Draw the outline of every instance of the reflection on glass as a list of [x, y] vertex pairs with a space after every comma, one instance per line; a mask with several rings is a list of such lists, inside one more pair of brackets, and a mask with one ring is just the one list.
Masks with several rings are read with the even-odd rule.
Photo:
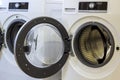
[[25, 46], [29, 47], [29, 49], [26, 53], [26, 57], [29, 62], [33, 65], [37, 67], [43, 68], [46, 67], [51, 66], [51, 65], [56, 63], [60, 60], [63, 55], [64, 47], [63, 40], [62, 42], [61, 36], [58, 30], [53, 26], [49, 24], [40, 24], [36, 26], [30, 31], [29, 32], [26, 37], [26, 39], [24, 43], [24, 47]]
[[85, 59], [87, 61], [92, 64], [101, 64], [106, 62], [109, 58], [111, 54], [110, 52], [111, 50], [110, 36], [101, 28], [96, 28], [99, 26], [94, 26], [90, 25], [92, 26], [88, 26], [85, 28], [84, 29], [82, 32], [82, 33], [79, 39], [79, 47], [83, 56]]

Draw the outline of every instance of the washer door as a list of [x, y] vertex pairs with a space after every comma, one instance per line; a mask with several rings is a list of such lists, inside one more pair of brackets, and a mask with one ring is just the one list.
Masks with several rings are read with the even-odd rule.
[[47, 17], [39, 17], [41, 18], [37, 18], [30, 21], [23, 26], [18, 33], [16, 39], [15, 38], [14, 51], [16, 60], [20, 68], [27, 74], [32, 77], [39, 78], [45, 78], [50, 76], [56, 73], [62, 68], [66, 61], [68, 57], [69, 53], [68, 53], [70, 48], [69, 43], [69, 37], [65, 29], [62, 24], [60, 24], [57, 20]]

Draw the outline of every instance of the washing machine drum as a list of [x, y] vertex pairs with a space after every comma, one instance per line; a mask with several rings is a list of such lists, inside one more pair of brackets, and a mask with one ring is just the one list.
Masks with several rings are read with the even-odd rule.
[[76, 34], [74, 41], [75, 52], [79, 60], [86, 65], [92, 67], [100, 67], [108, 63], [112, 57], [113, 56], [114, 48], [114, 40], [111, 33], [103, 24], [96, 22], [88, 22], [90, 23], [83, 24]]

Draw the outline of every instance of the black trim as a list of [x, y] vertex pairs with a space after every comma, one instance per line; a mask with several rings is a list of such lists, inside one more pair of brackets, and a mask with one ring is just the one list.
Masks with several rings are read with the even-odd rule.
[[[40, 18], [36, 18], [30, 21], [26, 24], [24, 26], [20, 31], [18, 34], [18, 35], [16, 39], [15, 49], [13, 50], [15, 50], [15, 54], [16, 60], [20, 68], [27, 74], [32, 77], [39, 78], [45, 78], [50, 76], [56, 73], [62, 68], [66, 61], [69, 55], [70, 48], [69, 37], [63, 25], [56, 20], [52, 18], [46, 17], [38, 17]], [[48, 67], [44, 68], [39, 68], [34, 66], [26, 59], [23, 47], [24, 47], [24, 43], [23, 43], [25, 39], [28, 32], [34, 27], [39, 24], [41, 24], [44, 23], [50, 24], [56, 27], [60, 33], [62, 37], [62, 39], [64, 43], [64, 53], [62, 57], [59, 62], [56, 63]]]
[[[84, 24], [80, 26], [80, 27], [77, 31], [75, 35], [75, 37], [73, 43], [74, 50], [77, 57], [81, 62], [89, 67], [91, 67], [96, 68], [101, 67], [108, 63], [111, 59], [114, 53], [114, 48], [115, 50], [114, 46], [115, 48], [115, 44], [113, 36], [107, 27], [102, 24], [98, 22], [88, 22]], [[106, 33], [107, 31], [107, 33], [109, 36], [109, 42], [112, 46], [110, 47], [112, 47], [110, 53], [110, 55], [107, 61], [103, 62], [102, 60], [104, 60], [106, 56], [106, 54], [105, 54], [103, 59], [100, 60], [104, 63], [94, 64], [93, 64], [86, 60], [82, 54], [80, 53], [82, 53], [79, 47], [79, 43], [80, 45], [79, 40], [79, 39], [82, 34], [82, 30], [83, 32], [85, 28], [89, 26], [97, 26], [95, 27], [99, 26], [101, 27], [98, 27], [99, 32], [103, 34], [101, 34], [103, 41], [105, 41], [104, 44], [105, 44], [106, 41], [105, 40], [106, 40], [105, 36], [102, 35], [105, 35], [101, 32], [100, 28], [104, 30]], [[104, 52], [105, 53], [107, 49], [107, 45], [105, 45], [104, 46], [105, 49]]]
[[4, 35], [0, 27], [0, 51], [2, 49], [2, 45], [4, 42]]
[[8, 27], [6, 35], [6, 41], [9, 49], [12, 53], [13, 55], [14, 53], [13, 49], [14, 47], [14, 41], [17, 34], [19, 30], [23, 25], [26, 21], [21, 19], [15, 19], [17, 20], [13, 20]]

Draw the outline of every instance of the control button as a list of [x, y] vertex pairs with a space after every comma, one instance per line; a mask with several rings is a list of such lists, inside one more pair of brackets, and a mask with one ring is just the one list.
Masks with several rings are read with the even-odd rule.
[[20, 4], [19, 3], [15, 3], [15, 8], [19, 8], [20, 6]]
[[89, 6], [89, 8], [93, 9], [95, 7], [95, 3], [90, 3]]

